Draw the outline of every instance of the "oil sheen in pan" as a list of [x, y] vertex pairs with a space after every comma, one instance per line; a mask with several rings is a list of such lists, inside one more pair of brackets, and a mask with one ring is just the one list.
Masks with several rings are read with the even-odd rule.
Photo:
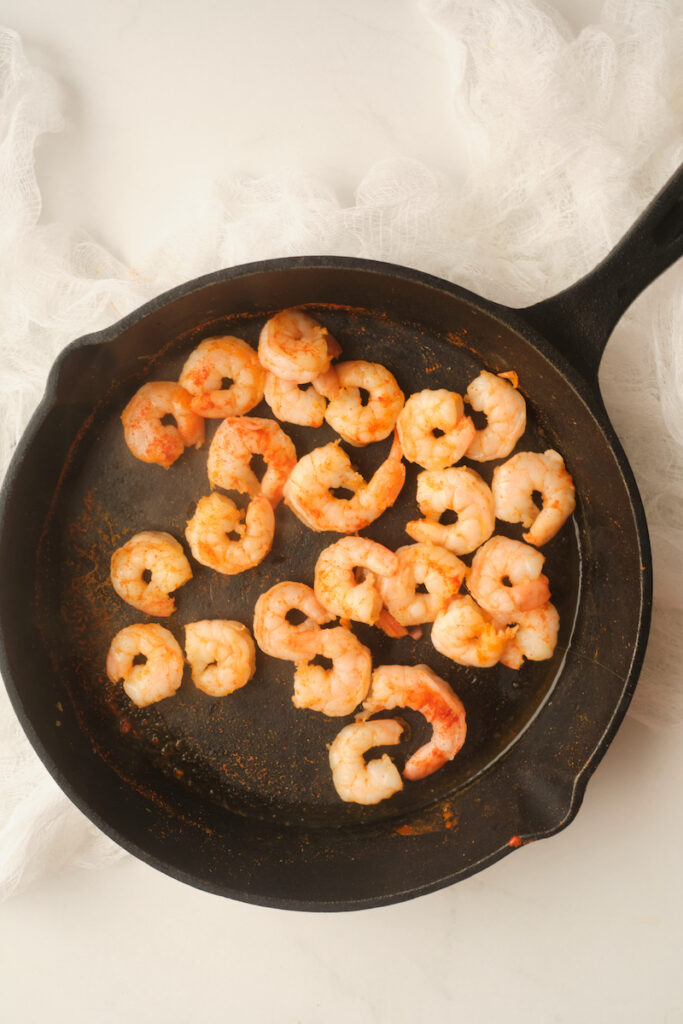
[[[205, 323], [192, 337], [160, 340], [160, 353], [150, 373], [115, 384], [96, 408], [74, 444], [53, 500], [38, 554], [37, 616], [56, 671], [64, 678], [81, 723], [95, 748], [128, 784], [152, 793], [158, 773], [169, 774], [199, 797], [252, 817], [311, 828], [377, 821], [420, 809], [468, 784], [509, 749], [549, 697], [560, 672], [578, 605], [580, 584], [578, 532], [570, 521], [543, 550], [554, 602], [562, 619], [555, 657], [545, 662], [525, 664], [519, 673], [501, 666], [477, 671], [453, 663], [433, 650], [426, 625], [421, 641], [389, 639], [378, 630], [354, 623], [354, 631], [371, 650], [374, 664], [427, 664], [449, 682], [465, 704], [468, 726], [467, 741], [455, 760], [426, 780], [410, 784], [390, 800], [369, 808], [341, 803], [333, 788], [326, 746], [353, 717], [333, 719], [291, 705], [294, 665], [257, 653], [256, 675], [246, 687], [223, 699], [210, 698], [192, 686], [188, 668], [177, 696], [143, 709], [134, 708], [120, 687], [108, 682], [103, 668], [109, 643], [119, 628], [148, 618], [122, 602], [109, 583], [109, 561], [113, 550], [140, 529], [165, 530], [184, 542], [184, 528], [198, 498], [210, 492], [206, 468], [207, 447], [219, 421], [207, 421], [207, 442], [200, 451], [188, 450], [168, 471], [136, 461], [125, 445], [119, 415], [131, 395], [147, 379], [176, 380], [185, 358], [202, 337], [231, 332], [256, 345], [264, 315]], [[359, 309], [308, 307], [342, 343], [344, 359], [368, 359], [389, 367], [406, 395], [423, 388], [447, 387], [462, 393], [482, 368], [501, 370], [513, 367], [487, 366], [473, 351], [446, 338], [424, 337], [419, 325], [399, 324]], [[340, 535], [312, 533], [281, 503], [276, 512], [276, 534], [271, 554], [253, 571], [228, 578], [192, 562], [194, 578], [177, 592], [177, 614], [162, 621], [184, 647], [184, 624], [202, 618], [234, 618], [251, 628], [255, 599], [276, 582], [287, 578], [311, 584], [318, 553]], [[409, 463], [405, 485], [396, 505], [362, 533], [394, 549], [411, 541], [404, 531], [405, 522], [419, 514], [415, 500], [417, 467]], [[544, 450], [559, 443], [542, 431], [542, 396], [526, 395], [523, 378], [519, 386], [527, 399], [528, 427], [515, 450]], [[326, 425], [318, 430], [282, 424], [295, 442], [298, 456], [337, 437]], [[346, 448], [366, 478], [387, 455], [391, 439], [364, 449]], [[418, 713], [400, 712], [410, 726], [410, 739], [401, 747], [398, 764], [428, 737], [430, 729]], [[489, 483], [496, 463], [471, 464]], [[497, 532], [520, 538], [523, 529], [497, 522]], [[250, 415], [272, 416], [264, 401]], [[571, 473], [571, 452], [562, 452]], [[230, 495], [243, 505], [246, 496]]]

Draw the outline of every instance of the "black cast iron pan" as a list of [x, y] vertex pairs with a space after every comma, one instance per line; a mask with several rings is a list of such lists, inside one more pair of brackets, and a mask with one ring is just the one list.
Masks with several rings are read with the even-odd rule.
[[[524, 310], [514, 311], [423, 273], [383, 263], [332, 257], [284, 258], [225, 270], [175, 288], [114, 326], [74, 342], [57, 360], [42, 400], [15, 454], [2, 494], [0, 552], [4, 576], [0, 595], [1, 667], [15, 709], [38, 754], [66, 793], [100, 828], [140, 858], [181, 880], [222, 895], [275, 907], [339, 911], [399, 901], [467, 877], [528, 841], [551, 835], [567, 825], [577, 811], [587, 782], [626, 711], [644, 655], [651, 603], [651, 567], [646, 524], [634, 479], [600, 400], [596, 376], [600, 357], [614, 323], [637, 294], [683, 252], [683, 174], [680, 170], [605, 262], [567, 292]], [[438, 656], [428, 641], [390, 640], [375, 630], [357, 628], [377, 663], [427, 663], [449, 680], [467, 708], [468, 738], [454, 762], [373, 809], [340, 803], [331, 784], [325, 748], [346, 721], [292, 708], [292, 665], [259, 655], [255, 680], [228, 698], [213, 700], [185, 681], [176, 697], [139, 711], [104, 676], [105, 653], [116, 630], [145, 617], [117, 599], [107, 579], [111, 550], [140, 529], [166, 529], [180, 538], [196, 498], [209, 492], [205, 451], [189, 451], [168, 471], [135, 461], [123, 443], [119, 414], [129, 397], [147, 379], [175, 379], [187, 354], [203, 337], [225, 331], [255, 341], [267, 316], [288, 306], [304, 306], [329, 327], [349, 358], [364, 357], [390, 366], [405, 392], [441, 385], [461, 391], [481, 369], [517, 371], [529, 408], [529, 430], [516, 449], [554, 447], [563, 454], [577, 486], [576, 515], [546, 548], [546, 567], [562, 623], [557, 653], [549, 662], [474, 672]], [[257, 571], [227, 578], [195, 565], [195, 578], [178, 593], [178, 613], [165, 622], [183, 643], [182, 624], [205, 616], [250, 620], [257, 595], [281, 578], [311, 581], [317, 555], [335, 536], [309, 532], [281, 505], [273, 551]], [[402, 525], [416, 514], [414, 466], [397, 505], [365, 532], [392, 547], [408, 542]], [[287, 427], [300, 454], [332, 438], [332, 432]], [[367, 472], [385, 457], [389, 442], [354, 452], [354, 460]], [[426, 738], [421, 716], [406, 714], [414, 730], [405, 755]], [[475, 466], [490, 479], [493, 463]]]

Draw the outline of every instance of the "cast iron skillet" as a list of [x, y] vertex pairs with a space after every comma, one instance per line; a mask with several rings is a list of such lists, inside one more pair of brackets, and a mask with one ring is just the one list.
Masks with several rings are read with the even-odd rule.
[[[428, 275], [389, 264], [332, 257], [283, 258], [217, 272], [169, 291], [112, 327], [74, 342], [57, 360], [42, 400], [15, 454], [2, 491], [0, 551], [4, 585], [0, 594], [1, 666], [13, 705], [35, 749], [64, 791], [101, 829], [134, 854], [178, 879], [215, 893], [269, 906], [315, 910], [346, 910], [400, 901], [463, 879], [526, 842], [553, 834], [573, 820], [591, 773], [614, 735], [631, 698], [645, 650], [651, 603], [650, 557], [645, 519], [633, 476], [601, 402], [596, 376], [600, 357], [613, 325], [638, 293], [683, 252], [683, 171], [679, 171], [604, 263], [571, 289], [525, 310], [513, 311]], [[259, 655], [255, 680], [228, 698], [216, 701], [195, 690], [187, 677], [176, 697], [139, 711], [105, 678], [103, 667], [109, 640], [123, 625], [146, 618], [117, 599], [107, 579], [111, 550], [139, 529], [165, 529], [180, 537], [195, 500], [209, 491], [204, 451], [186, 453], [169, 471], [137, 462], [123, 444], [119, 415], [127, 399], [147, 379], [175, 379], [187, 354], [203, 337], [226, 331], [256, 342], [261, 326], [273, 310], [303, 305], [327, 325], [343, 345], [345, 358], [363, 357], [389, 365], [406, 392], [445, 385], [461, 392], [481, 368], [517, 371], [529, 407], [529, 429], [516, 449], [554, 447], [563, 454], [577, 486], [576, 515], [546, 548], [546, 567], [563, 625], [555, 658], [514, 672], [503, 667], [475, 673], [438, 656], [427, 639], [392, 641], [363, 626], [357, 632], [371, 646], [375, 663], [427, 663], [450, 682], [467, 707], [468, 737], [461, 753], [441, 771], [372, 809], [340, 803], [330, 781], [325, 747], [346, 722], [292, 708], [292, 665]], [[178, 593], [178, 614], [166, 622], [183, 644], [182, 624], [203, 617], [239, 618], [249, 624], [256, 596], [280, 578], [311, 581], [317, 553], [336, 537], [311, 533], [281, 505], [273, 552], [257, 571], [228, 579], [196, 565], [194, 579]], [[410, 467], [397, 512], [387, 513], [365, 532], [394, 547], [408, 542], [402, 523], [415, 516], [415, 467]], [[287, 427], [301, 453], [332, 438], [332, 432]], [[353, 452], [366, 473], [387, 454], [389, 442]], [[413, 732], [403, 756], [425, 740], [424, 720], [407, 712]], [[475, 466], [490, 480], [493, 463]], [[520, 537], [521, 527], [500, 528]]]

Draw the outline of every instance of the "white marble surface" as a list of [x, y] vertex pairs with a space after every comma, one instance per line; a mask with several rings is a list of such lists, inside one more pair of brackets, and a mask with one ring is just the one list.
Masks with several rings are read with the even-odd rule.
[[[683, 1020], [680, 960], [683, 890], [681, 878], [683, 758], [679, 736], [656, 735], [627, 721], [598, 770], [577, 820], [561, 835], [528, 847], [456, 887], [398, 906], [354, 914], [318, 915], [277, 912], [234, 903], [190, 889], [129, 858], [107, 871], [63, 873], [0, 907], [0, 1001], [2, 1020], [112, 1024], [126, 1019], [173, 1024], [189, 1021], [408, 1022], [437, 1019], [475, 1022], [677, 1022]], [[22, 33], [28, 55], [63, 81], [67, 130], [42, 142], [38, 159], [46, 219], [82, 226], [132, 266], [163, 238], [182, 196], [227, 173], [261, 174], [284, 163], [321, 175], [347, 196], [373, 160], [407, 154], [452, 174], [458, 163], [457, 136], [448, 124], [447, 71], [438, 40], [410, 0], [303, 0], [218, 3], [214, 0], [121, 0], [116, 4], [78, 0], [5, 0], [2, 20]], [[597, 2], [557, 3], [576, 27], [588, 22]]]

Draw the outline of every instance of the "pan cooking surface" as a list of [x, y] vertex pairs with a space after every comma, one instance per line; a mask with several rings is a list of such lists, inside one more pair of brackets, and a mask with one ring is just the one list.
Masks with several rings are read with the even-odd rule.
[[[193, 687], [188, 666], [177, 696], [143, 709], [134, 708], [120, 686], [109, 683], [103, 670], [109, 643], [118, 630], [137, 621], [159, 621], [172, 631], [184, 649], [184, 624], [203, 618], [233, 618], [252, 628], [253, 609], [258, 596], [278, 581], [289, 579], [312, 584], [316, 558], [339, 534], [310, 532], [283, 503], [277, 508], [274, 548], [260, 566], [239, 576], [225, 577], [190, 560], [195, 577], [176, 593], [177, 612], [169, 619], [153, 620], [119, 600], [109, 581], [109, 561], [114, 549], [141, 530], [164, 530], [176, 536], [189, 554], [183, 530], [197, 500], [210, 492], [206, 469], [207, 447], [220, 421], [207, 420], [207, 442], [200, 451], [188, 450], [168, 471], [136, 460], [124, 444], [120, 413], [134, 391], [147, 380], [176, 380], [188, 354], [202, 338], [221, 333], [236, 334], [255, 345], [268, 314], [216, 319], [179, 338], [159, 337], [159, 356], [138, 375], [103, 385], [93, 413], [74, 444], [56, 490], [39, 549], [36, 599], [41, 630], [54, 666], [66, 685], [78, 716], [95, 749], [131, 785], [153, 790], [160, 772], [205, 799], [251, 817], [310, 828], [383, 820], [420, 809], [464, 786], [498, 758], [521, 735], [548, 698], [561, 670], [579, 600], [580, 552], [573, 520], [543, 549], [552, 595], [561, 617], [559, 644], [551, 661], [525, 664], [519, 673], [501, 666], [479, 671], [456, 665], [435, 651], [429, 640], [431, 626], [424, 626], [422, 640], [391, 640], [376, 629], [353, 623], [353, 631], [372, 651], [374, 665], [425, 663], [449, 682], [466, 707], [468, 730], [465, 745], [454, 761], [426, 780], [406, 784], [402, 793], [370, 809], [341, 803], [333, 788], [326, 746], [353, 717], [334, 719], [291, 705], [294, 665], [257, 653], [256, 672], [249, 685], [225, 698], [211, 698]], [[406, 395], [424, 388], [446, 387], [462, 393], [482, 368], [498, 371], [517, 367], [489, 364], [475, 354], [477, 339], [426, 336], [417, 325], [401, 324], [362, 310], [325, 306], [308, 306], [342, 344], [342, 359], [367, 359], [389, 367]], [[411, 542], [403, 524], [420, 515], [415, 500], [418, 467], [408, 463], [406, 482], [396, 505], [362, 533], [394, 549]], [[572, 453], [543, 431], [543, 395], [529, 395], [522, 375], [519, 385], [527, 400], [528, 427], [514, 451], [558, 448], [572, 472]], [[314, 429], [282, 424], [301, 454], [337, 438], [329, 427]], [[366, 479], [388, 454], [391, 439], [361, 450], [344, 446]], [[431, 729], [417, 713], [400, 712], [411, 727], [410, 740], [400, 746], [399, 764], [426, 739]], [[468, 463], [489, 483], [496, 463]], [[496, 532], [521, 539], [522, 527], [498, 523]], [[248, 415], [273, 417], [264, 401]], [[226, 492], [243, 507], [247, 496]]]

